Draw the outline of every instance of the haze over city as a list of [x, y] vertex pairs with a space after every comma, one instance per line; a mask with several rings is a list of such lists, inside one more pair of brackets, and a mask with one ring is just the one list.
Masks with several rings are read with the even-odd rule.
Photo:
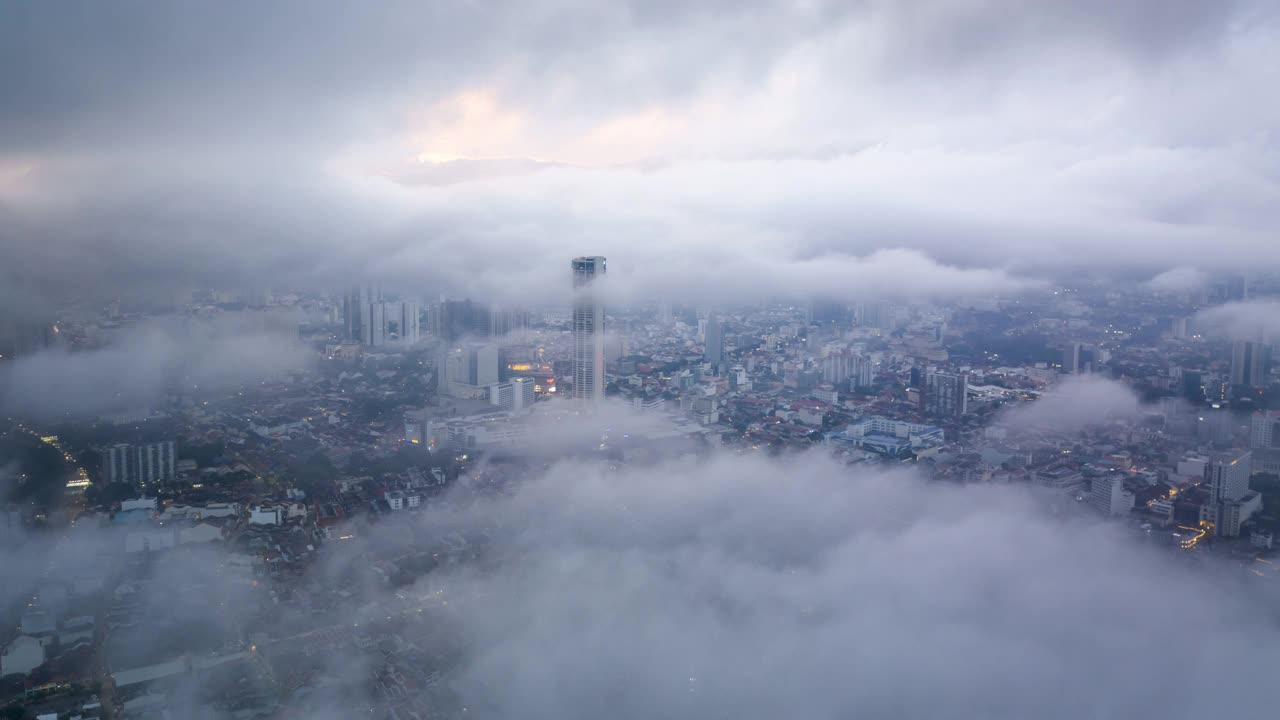
[[0, 17], [0, 717], [27, 720], [206, 718], [1197, 718], [1274, 715], [1271, 676], [1280, 659], [1280, 381], [1274, 348], [1280, 339], [1278, 8], [1262, 0], [656, 2], [125, 2], [6, 3]]

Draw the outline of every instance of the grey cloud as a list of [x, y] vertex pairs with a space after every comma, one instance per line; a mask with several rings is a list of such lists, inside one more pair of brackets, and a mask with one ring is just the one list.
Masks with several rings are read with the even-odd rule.
[[[678, 288], [731, 299], [755, 288], [774, 293], [819, 264], [833, 270], [819, 284], [853, 286], [878, 251], [916, 252], [933, 259], [901, 275], [904, 293], [967, 291], [984, 277], [1000, 292], [1060, 269], [1115, 267], [1162, 273], [1172, 257], [1196, 257], [1214, 269], [1280, 266], [1271, 231], [1277, 190], [1270, 134], [1280, 107], [1253, 88], [1263, 82], [1278, 26], [1264, 3], [1053, 3], [1017, 12], [1000, 3], [761, 3], [724, 5], [550, 3], [443, 6], [393, 3], [365, 13], [322, 3], [175, 5], [10, 6], [0, 11], [0, 92], [14, 99], [0, 116], [0, 134], [12, 142], [0, 162], [0, 249], [13, 259], [4, 271], [41, 288], [210, 283], [255, 280], [321, 285], [377, 276], [443, 289], [558, 294], [565, 258], [584, 252], [605, 254], [650, 277], [635, 287], [661, 289], [669, 267], [697, 279]], [[479, 119], [436, 112], [463, 91], [490, 93]], [[449, 163], [406, 163], [425, 150], [463, 155]]]
[[1133, 420], [1141, 413], [1139, 399], [1135, 392], [1122, 382], [1094, 375], [1070, 376], [1047, 389], [1042, 397], [1037, 400], [1011, 407], [1000, 416], [999, 422], [1012, 428], [1041, 428], [1065, 435], [1076, 432], [1090, 425], [1097, 425], [1116, 420]]
[[1208, 274], [1198, 268], [1187, 266], [1181, 266], [1158, 274], [1146, 282], [1146, 287], [1159, 292], [1183, 292], [1203, 288], [1208, 284]]
[[161, 319], [124, 329], [99, 348], [77, 352], [55, 349], [21, 357], [0, 369], [0, 406], [5, 412], [46, 418], [78, 418], [151, 409], [170, 392], [182, 391], [190, 394], [277, 379], [284, 373], [305, 369], [314, 357], [297, 341], [297, 323], [284, 318], [269, 318], [260, 313], [247, 313], [238, 317]]
[[1280, 336], [1280, 302], [1268, 300], [1253, 300], [1251, 301], [1235, 302], [1203, 309], [1192, 318], [1194, 326], [1206, 335], [1229, 338], [1233, 340], [1260, 340], [1271, 341]]
[[[308, 575], [293, 582], [354, 592], [349, 610], [317, 621], [346, 641], [368, 622], [419, 607], [439, 644], [423, 648], [430, 661], [447, 654], [443, 682], [476, 717], [566, 718], [843, 717], [1202, 717], [1216, 713], [1259, 714], [1270, 706], [1268, 671], [1280, 657], [1272, 597], [1237, 568], [1179, 561], [1086, 514], [1050, 517], [1023, 488], [931, 486], [909, 471], [837, 464], [815, 452], [779, 460], [725, 450], [702, 456], [618, 467], [589, 459], [561, 462], [493, 497], [450, 496], [419, 516], [361, 529], [358, 540], [326, 545]], [[258, 596], [215, 573], [220, 554], [183, 549], [159, 556], [153, 570], [151, 620], [159, 627], [194, 616], [218, 638], [270, 620]], [[382, 663], [349, 649], [296, 658], [321, 675], [292, 694], [291, 703], [313, 718], [367, 714], [368, 675]], [[421, 538], [454, 533], [486, 538], [478, 561], [441, 565], [412, 587], [389, 589], [369, 573], [370, 558], [391, 559], [408, 547], [421, 552]], [[98, 559], [103, 548], [118, 547], [119, 533], [91, 532], [24, 548], [26, 559], [58, 556], [59, 573]], [[165, 652], [166, 633], [149, 631], [134, 634], [141, 655]], [[200, 706], [209, 688], [177, 688], [169, 704]], [[0, 589], [18, 598], [41, 581], [34, 573]], [[272, 631], [279, 636], [302, 631], [286, 613]], [[571, 441], [580, 430], [563, 428], [556, 432]]]
[[[781, 464], [750, 458], [721, 456], [700, 464], [676, 463], [610, 472], [596, 465], [565, 464], [484, 511], [495, 527], [497, 572], [454, 572], [431, 580], [431, 588], [443, 589], [468, 642], [468, 665], [453, 684], [476, 711], [500, 717], [790, 717], [898, 716], [905, 717], [1117, 717], [1149, 713], [1190, 718], [1211, 710], [1215, 703], [1179, 678], [1188, 659], [1179, 650], [1191, 636], [1202, 651], [1191, 662], [1195, 670], [1231, 686], [1230, 705], [1244, 713], [1268, 703], [1254, 663], [1231, 663], [1242, 656], [1265, 664], [1277, 628], [1236, 580], [1199, 577], [1111, 528], [1083, 518], [1051, 523], [1020, 491], [1006, 488], [927, 488], [911, 474], [842, 469], [813, 456]], [[1106, 640], [1078, 631], [1104, 623]], [[1188, 635], [1169, 635], [1170, 623], [1182, 626]], [[1181, 597], [1192, 609], [1161, 598]]]

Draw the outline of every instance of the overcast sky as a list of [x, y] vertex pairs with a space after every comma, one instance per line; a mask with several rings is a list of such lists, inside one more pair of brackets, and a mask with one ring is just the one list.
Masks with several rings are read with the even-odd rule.
[[215, 282], [327, 284], [376, 277], [416, 290], [546, 300], [562, 296], [571, 255], [604, 254], [620, 286], [637, 297], [743, 299], [796, 290], [951, 295], [1015, 291], [1063, 268], [1126, 270], [1152, 277], [1173, 269], [1277, 269], [1280, 253], [1276, 240], [1280, 43], [1276, 4], [1259, 0], [1064, 0], [1027, 4], [981, 0], [703, 3], [573, 1], [348, 4], [347, 2], [5, 3], [0, 12], [0, 239], [7, 272], [42, 290]]

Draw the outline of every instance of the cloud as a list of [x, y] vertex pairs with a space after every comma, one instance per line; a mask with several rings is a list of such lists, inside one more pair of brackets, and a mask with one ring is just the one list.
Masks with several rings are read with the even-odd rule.
[[0, 406], [5, 412], [45, 418], [81, 419], [106, 414], [155, 409], [169, 392], [193, 395], [276, 379], [285, 373], [307, 368], [313, 357], [297, 340], [296, 322], [266, 313], [228, 313], [212, 318], [164, 317], [122, 330], [99, 348], [75, 352], [55, 348], [19, 358], [0, 369]]
[[[1269, 706], [1267, 678], [1279, 639], [1266, 587], [1213, 563], [1184, 563], [1087, 513], [1050, 517], [1030, 492], [1011, 486], [937, 486], [904, 469], [838, 465], [816, 451], [780, 459], [721, 451], [625, 466], [584, 456], [520, 474], [502, 493], [471, 494], [465, 476], [446, 501], [366, 527], [351, 541], [327, 544], [304, 576], [289, 581], [313, 603], [305, 622], [287, 598], [274, 615], [264, 587], [232, 572], [220, 553], [183, 548], [159, 554], [137, 598], [146, 629], [189, 623], [188, 643], [219, 643], [251, 627], [261, 662], [272, 664], [279, 687], [294, 690], [289, 703], [312, 717], [349, 717], [374, 705], [369, 677], [387, 662], [377, 638], [384, 630], [416, 645], [414, 672], [440, 671], [442, 680], [427, 690], [434, 708], [447, 693], [475, 716], [539, 718], [845, 717], [851, 713], [911, 717], [1202, 717], [1213, 712], [1256, 713]], [[60, 573], [77, 574], [123, 541], [120, 534], [85, 526], [67, 537], [32, 537], [25, 557], [58, 558], [53, 576], [20, 573], [3, 590], [16, 598]], [[440, 563], [412, 585], [385, 584], [373, 570], [463, 536], [473, 543], [462, 559]], [[172, 634], [115, 630], [111, 650], [142, 662], [160, 662], [183, 650]], [[214, 676], [205, 674], [170, 693], [170, 707], [203, 706], [217, 696]], [[1222, 693], [1207, 695], [1184, 674], [1192, 673]], [[363, 633], [375, 639], [366, 652], [352, 644]], [[250, 665], [247, 676], [266, 683], [261, 666]]]
[[1233, 340], [1265, 341], [1272, 342], [1280, 333], [1280, 302], [1269, 300], [1249, 300], [1251, 301], [1234, 302], [1202, 309], [1192, 317], [1193, 325], [1206, 335], [1217, 337], [1226, 337]]
[[[1280, 25], [1266, 2], [1056, 2], [1032, 12], [1012, 12], [998, 3], [752, 3], [690, 8], [668, 3], [586, 4], [549, 0], [518, 7], [391, 4], [357, 18], [327, 2], [205, 8], [182, 2], [160, 11], [129, 2], [70, 14], [44, 6], [0, 10], [0, 88], [17, 109], [0, 120], [0, 242], [10, 286], [111, 292], [127, 286], [221, 284], [261, 278], [320, 287], [376, 278], [441, 292], [498, 292], [546, 300], [563, 280], [567, 257], [607, 254], [617, 268], [660, 276], [673, 266], [695, 285], [637, 282], [635, 287], [736, 299], [749, 278], [764, 292], [797, 291], [794, 278], [819, 259], [862, 279], [868, 256], [898, 250], [931, 259], [902, 273], [895, 290], [927, 294], [989, 274], [1000, 293], [1066, 269], [1168, 271], [1170, 258], [1196, 258], [1199, 270], [1280, 267], [1272, 232], [1277, 196], [1272, 135], [1280, 107], [1266, 92]], [[127, 32], [137, 43], [106, 42]]]
[[[566, 463], [476, 513], [492, 540], [487, 571], [460, 568], [428, 577], [421, 587], [448, 600], [449, 618], [467, 640], [466, 665], [450, 682], [470, 708], [499, 717], [842, 717], [854, 712], [878, 716], [1080, 717], [1156, 713], [1192, 718], [1215, 703], [1182, 682], [1187, 636], [1196, 640], [1195, 670], [1229, 686], [1229, 706], [1243, 712], [1266, 705], [1260, 665], [1228, 662], [1229, 658], [1271, 658], [1275, 627], [1233, 579], [1221, 585], [1137, 544], [1117, 529], [1083, 518], [1054, 523], [1020, 490], [994, 487], [938, 488], [905, 473], [840, 468], [814, 455], [778, 462], [721, 455], [699, 463], [677, 462], [611, 471], [593, 463]], [[1169, 623], [1180, 623], [1186, 635], [1169, 636]], [[1061, 693], [1063, 687], [1087, 687], [1088, 693]], [[1099, 617], [1105, 618], [1105, 640], [1096, 633]], [[1194, 608], [1158, 600], [1180, 597]]]
[[1208, 274], [1198, 268], [1187, 266], [1181, 266], [1158, 274], [1146, 282], [1146, 287], [1157, 292], [1183, 292], [1205, 287], [1208, 282]]
[[1135, 419], [1141, 412], [1139, 399], [1136, 393], [1124, 383], [1095, 375], [1072, 375], [1052, 386], [1037, 400], [1013, 406], [1001, 414], [998, 422], [1013, 428], [1043, 428], [1065, 435], [1077, 432], [1087, 427], [1116, 420]]

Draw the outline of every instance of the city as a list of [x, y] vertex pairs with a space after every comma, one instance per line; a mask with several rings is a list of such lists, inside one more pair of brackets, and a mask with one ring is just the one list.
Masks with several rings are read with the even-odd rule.
[[0, 10], [1, 85], [16, 101], [0, 126], [0, 720], [232, 720], [312, 718], [1188, 718], [1274, 715], [1271, 676], [1280, 652], [1280, 241], [1276, 240], [1275, 106], [1265, 96], [1280, 18], [1267, 4], [1133, 3], [1016, 8], [995, 3], [764, 3], [701, 9], [630, 3], [344, 7], [331, 3], [174, 8], [18, 5]]

